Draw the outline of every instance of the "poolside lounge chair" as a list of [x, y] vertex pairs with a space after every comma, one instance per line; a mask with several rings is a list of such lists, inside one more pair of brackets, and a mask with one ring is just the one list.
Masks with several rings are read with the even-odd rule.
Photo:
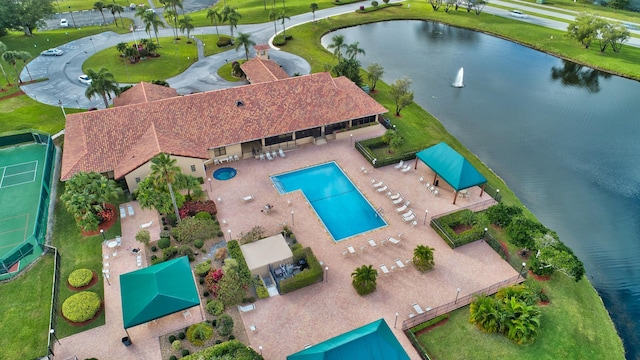
[[239, 155], [235, 154], [234, 156], [233, 154], [234, 161], [239, 161]]
[[263, 153], [260, 153], [259, 158], [261, 160], [265, 160], [265, 157]]
[[389, 236], [388, 241], [396, 245], [399, 245], [400, 244], [400, 240], [394, 238], [394, 237], [390, 237]]
[[411, 226], [414, 227], [418, 224], [417, 220], [415, 220], [411, 222]]
[[242, 200], [246, 202], [248, 202], [254, 200], [254, 199], [253, 195], [250, 195], [242, 197]]
[[405, 200], [401, 197], [397, 199], [392, 201], [392, 204], [396, 205], [401, 203]]
[[409, 222], [413, 221], [415, 218], [415, 214], [411, 214], [410, 216], [406, 217], [403, 216], [403, 221], [408, 223]]
[[378, 188], [377, 191], [381, 193], [387, 190], [389, 188], [385, 185], [383, 186]]
[[272, 156], [274, 159], [277, 158], [277, 154], [275, 150], [272, 151]]
[[389, 198], [393, 200], [396, 200], [401, 197], [401, 195], [398, 191], [395, 195], [390, 195]]
[[219, 165], [220, 163], [220, 162], [217, 158], [215, 159], [214, 160], [214, 165]]
[[120, 215], [121, 219], [126, 217], [126, 212], [124, 207], [119, 207], [120, 213]]
[[389, 275], [390, 273], [390, 272], [386, 265], [382, 264], [381, 266], [380, 264], [380, 268], [383, 274], [385, 275]]
[[153, 222], [153, 220], [152, 220], [147, 223], [141, 224], [140, 227], [142, 229], [147, 228], [151, 226], [152, 226]]
[[438, 196], [439, 195], [439, 191], [437, 189], [435, 190], [434, 190], [432, 194], [435, 196]]
[[400, 170], [401, 172], [405, 173], [411, 170], [411, 165], [408, 165], [408, 164]]
[[238, 305], [238, 310], [241, 312], [245, 312], [252, 311], [256, 309], [255, 304], [251, 303], [252, 304], [244, 305], [245, 306]]
[[421, 314], [425, 312], [424, 311], [420, 306], [418, 303], [414, 303], [416, 304], [412, 304], [412, 306], [416, 312], [417, 314]]
[[400, 213], [406, 210], [409, 205], [410, 205], [410, 201], [406, 201], [403, 206], [400, 207], [395, 210], [399, 213]]
[[380, 182], [375, 183], [375, 179], [373, 179], [372, 185], [374, 188], [378, 188], [382, 186], [383, 185], [384, 185], [383, 181], [378, 181]]
[[404, 263], [399, 259], [396, 259], [395, 262], [397, 266], [400, 270], [404, 270], [406, 267]]
[[420, 184], [421, 183], [422, 183], [423, 180], [424, 182], [424, 177], [421, 176], [418, 180]]
[[128, 216], [133, 216], [135, 215], [133, 206], [131, 205], [127, 205]]
[[356, 251], [354, 247], [352, 246], [348, 246], [347, 249], [349, 253], [349, 254], [354, 255], [356, 254]]
[[367, 174], [368, 172], [364, 166], [363, 165], [360, 169], [360, 170], [362, 173]]
[[116, 242], [116, 246], [120, 247], [122, 245], [121, 236], [116, 236], [115, 238]]
[[368, 242], [370, 246], [374, 249], [377, 249], [377, 244], [374, 239], [369, 239]]
[[268, 150], [265, 154], [268, 161], [269, 159], [269, 161], [273, 160], [273, 158]]
[[408, 211], [402, 214], [401, 213], [402, 217], [408, 217], [414, 214], [412, 210], [410, 208]]
[[404, 162], [402, 159], [398, 164], [394, 166], [395, 169], [399, 169], [403, 167], [404, 166]]
[[284, 152], [280, 147], [279, 149], [279, 153], [280, 157], [285, 158], [286, 156]]

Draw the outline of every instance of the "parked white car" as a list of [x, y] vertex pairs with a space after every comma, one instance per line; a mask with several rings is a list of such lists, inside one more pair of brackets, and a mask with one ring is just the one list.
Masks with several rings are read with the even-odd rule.
[[69, 24], [67, 19], [63, 18], [60, 21], [60, 27], [69, 27]]
[[84, 84], [89, 85], [92, 83], [92, 79], [88, 76], [84, 74], [82, 76], [81, 74], [78, 78], [79, 81]]
[[63, 55], [64, 52], [61, 50], [56, 48], [52, 48], [41, 52], [42, 57], [43, 56], [59, 56]]
[[527, 14], [520, 12], [522, 11], [516, 10], [512, 10], [510, 13], [511, 16], [519, 18], [527, 18], [528, 16]]

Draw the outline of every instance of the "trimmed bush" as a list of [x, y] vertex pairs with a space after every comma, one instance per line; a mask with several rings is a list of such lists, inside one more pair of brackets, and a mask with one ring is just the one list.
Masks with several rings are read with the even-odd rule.
[[154, 244], [152, 247], [151, 245], [151, 250], [152, 252], [156, 252], [157, 250], [157, 248]]
[[162, 238], [170, 238], [171, 234], [169, 230], [162, 230], [160, 233], [159, 237]]
[[173, 246], [165, 249], [163, 249], [163, 261], [169, 260], [170, 259], [174, 257], [178, 252], [178, 248], [177, 246]]
[[219, 47], [223, 47], [230, 46], [232, 43], [232, 39], [228, 37], [222, 36], [221, 35], [219, 39], [217, 42], [217, 46]]
[[224, 304], [219, 300], [213, 300], [209, 302], [208, 302], [206, 306], [206, 311], [212, 315], [217, 316], [221, 315], [224, 311]]
[[178, 335], [178, 338], [181, 340], [185, 339], [186, 336], [184, 332], [180, 332]]
[[257, 286], [256, 284], [256, 292], [259, 299], [264, 299], [269, 297], [269, 293], [265, 286], [264, 286], [261, 281]]
[[224, 233], [220, 230], [218, 230], [216, 234], [216, 236], [222, 238], [224, 235]]
[[220, 337], [225, 337], [231, 335], [231, 334], [233, 330], [233, 326], [234, 324], [232, 319], [229, 315], [225, 314], [222, 314], [218, 319], [217, 325], [216, 328]]
[[214, 255], [214, 259], [220, 261], [221, 261], [227, 258], [227, 254], [228, 252], [227, 248], [223, 247], [217, 249]]
[[184, 348], [181, 352], [181, 355], [184, 357], [190, 354], [189, 350], [185, 349]]
[[190, 243], [197, 239], [209, 239], [214, 237], [214, 235], [218, 229], [212, 219], [200, 219], [193, 217], [183, 218], [180, 224], [172, 229], [172, 234], [175, 239], [180, 242]]
[[201, 211], [195, 214], [195, 216], [196, 218], [201, 219], [205, 219], [209, 220], [212, 219], [212, 214], [208, 213], [210, 212], [203, 211]]
[[171, 334], [168, 338], [169, 342], [172, 343], [176, 340], [176, 336], [172, 335]]
[[187, 256], [190, 262], [191, 261], [195, 260], [195, 258], [193, 250], [187, 245], [181, 245], [178, 249], [178, 255], [181, 256]]
[[169, 360], [177, 360], [177, 357], [175, 355], [171, 355], [169, 358]]
[[62, 305], [62, 314], [69, 320], [73, 322], [83, 322], [92, 319], [99, 311], [101, 304], [101, 300], [97, 293], [87, 291], [82, 291], [67, 298]]
[[213, 329], [208, 323], [204, 322], [203, 323], [199, 323], [191, 325], [188, 329], [186, 335], [188, 340], [192, 343], [197, 346], [203, 346], [205, 341], [209, 339], [213, 336]]
[[204, 241], [202, 239], [198, 239], [193, 242], [193, 246], [198, 249], [201, 249], [204, 245]]
[[209, 258], [208, 260], [198, 263], [195, 267], [195, 271], [196, 275], [201, 276], [205, 276], [211, 269], [211, 261]]
[[228, 340], [234, 340], [235, 338], [235, 336], [234, 335], [230, 335]]
[[161, 237], [157, 244], [157, 246], [161, 249], [165, 249], [169, 247], [170, 245], [170, 238], [166, 237]]
[[238, 359], [253, 360], [264, 359], [261, 355], [251, 348], [237, 340], [232, 340], [224, 342], [218, 339], [216, 342], [216, 346], [210, 347], [186, 357], [183, 360], [215, 359]]
[[180, 350], [182, 347], [181, 341], [179, 340], [175, 340], [172, 342], [172, 346], [173, 350]]
[[170, 213], [166, 215], [166, 219], [169, 225], [174, 226], [176, 226], [177, 222], [177, 218], [175, 214], [174, 213]]
[[93, 278], [93, 274], [92, 270], [83, 268], [84, 269], [78, 269], [72, 272], [69, 276], [68, 280], [69, 284], [73, 287], [78, 288], [85, 286], [89, 284]]
[[371, 4], [373, 7], [377, 7], [379, 4], [378, 2], [374, 0], [374, 1], [371, 2]]

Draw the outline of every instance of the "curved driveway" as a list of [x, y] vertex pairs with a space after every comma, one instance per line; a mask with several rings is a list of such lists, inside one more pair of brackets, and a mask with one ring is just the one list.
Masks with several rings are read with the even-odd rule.
[[[134, 33], [121, 34], [108, 31], [103, 33], [73, 41], [58, 47], [66, 52], [61, 57], [48, 57], [38, 56], [28, 64], [32, 78], [49, 78], [45, 81], [21, 86], [22, 90], [30, 97], [40, 102], [51, 105], [62, 105], [68, 108], [82, 108], [101, 107], [105, 104], [97, 96], [89, 100], [84, 94], [87, 86], [80, 83], [77, 78], [82, 72], [82, 63], [94, 53], [114, 46], [120, 42], [134, 42]], [[228, 61], [241, 59], [245, 56], [241, 50], [232, 49], [222, 53], [200, 59], [185, 71], [177, 76], [166, 81], [181, 94], [225, 88], [246, 84], [245, 82], [230, 83], [217, 76], [217, 69]], [[539, 17], [532, 14], [538, 13], [572, 21], [574, 16], [530, 6], [493, 0], [494, 4], [522, 10], [529, 14], [528, 18], [518, 20], [565, 31], [568, 23]], [[310, 66], [307, 61], [295, 55], [273, 49], [269, 51], [271, 58], [282, 66], [288, 74], [306, 74], [310, 72]], [[257, 44], [269, 43], [274, 34], [273, 24], [269, 22], [261, 24], [240, 25], [235, 32], [251, 33], [253, 41]], [[316, 20], [354, 11], [359, 8], [360, 2], [316, 11]], [[312, 21], [311, 12], [291, 17], [287, 24], [290, 27]], [[500, 16], [509, 16], [509, 11], [489, 6], [483, 12]], [[215, 27], [201, 27], [191, 33], [215, 34]], [[159, 37], [171, 37], [173, 29], [167, 28], [159, 31]], [[640, 39], [631, 37], [626, 44], [640, 48]], [[229, 26], [218, 26], [222, 34], [229, 34]], [[144, 31], [136, 31], [135, 35], [138, 39], [147, 35]], [[20, 77], [26, 80], [29, 76], [24, 68]], [[254, 55], [255, 51], [251, 49], [250, 56]]]

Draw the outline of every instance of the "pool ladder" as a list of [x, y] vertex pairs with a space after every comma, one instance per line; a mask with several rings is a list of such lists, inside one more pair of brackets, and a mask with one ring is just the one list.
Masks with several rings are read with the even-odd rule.
[[381, 207], [377, 209], [376, 210], [376, 217], [377, 217], [382, 214], [384, 213], [384, 209]]

